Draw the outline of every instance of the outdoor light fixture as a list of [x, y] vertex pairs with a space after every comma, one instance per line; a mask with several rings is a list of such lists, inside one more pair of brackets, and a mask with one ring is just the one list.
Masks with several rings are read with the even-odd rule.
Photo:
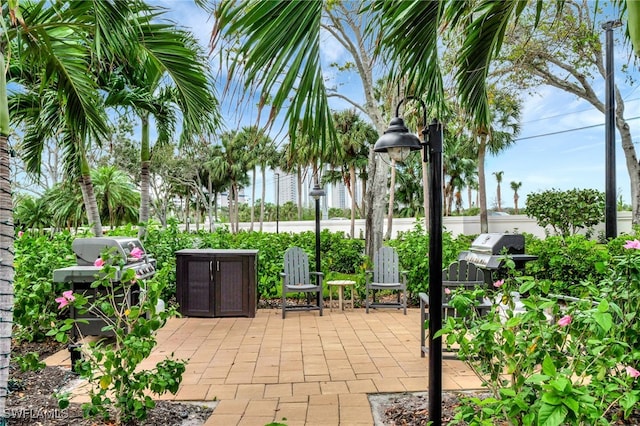
[[411, 95], [400, 101], [396, 108], [396, 117], [391, 120], [389, 127], [374, 145], [374, 152], [388, 153], [392, 160], [404, 161], [412, 151], [416, 151], [424, 148], [423, 161], [429, 163], [429, 285], [428, 292], [430, 303], [428, 348], [429, 346], [429, 372], [428, 402], [429, 420], [433, 426], [440, 426], [442, 422], [442, 343], [441, 337], [433, 337], [442, 327], [442, 177], [443, 173], [442, 166], [443, 137], [442, 124], [435, 120], [421, 131], [424, 141], [420, 141], [416, 135], [409, 132], [402, 119], [398, 117], [401, 104], [406, 100], [418, 100], [423, 108], [423, 124], [427, 122], [425, 102]]
[[[403, 119], [399, 117], [399, 109], [405, 99], [402, 99], [396, 107], [395, 118], [392, 119], [388, 128], [375, 144], [374, 149], [375, 152], [384, 152], [388, 153], [389, 157], [397, 162], [404, 162], [408, 157], [411, 152], [422, 149], [424, 143], [419, 140], [417, 136], [409, 131], [405, 124]], [[424, 110], [424, 123], [426, 123], [426, 108], [422, 100], [412, 97], [407, 97], [406, 100], [415, 99], [421, 102]], [[424, 129], [422, 134], [426, 136]]]

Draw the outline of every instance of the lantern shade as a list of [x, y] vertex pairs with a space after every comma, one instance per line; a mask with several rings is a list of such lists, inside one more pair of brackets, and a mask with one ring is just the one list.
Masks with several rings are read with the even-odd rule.
[[317, 183], [309, 193], [309, 195], [316, 200], [317, 200], [321, 197], [326, 195], [324, 189], [322, 189]]
[[412, 151], [421, 150], [422, 145], [418, 137], [414, 134], [410, 133], [408, 129], [405, 125], [403, 119], [399, 117], [396, 117], [391, 120], [389, 127], [374, 145], [374, 152], [385, 152], [389, 154], [390, 158], [398, 162], [403, 162]]

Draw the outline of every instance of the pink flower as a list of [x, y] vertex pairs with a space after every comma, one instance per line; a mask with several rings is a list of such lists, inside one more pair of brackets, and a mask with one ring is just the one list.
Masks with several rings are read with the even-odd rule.
[[637, 239], [633, 239], [635, 240], [627, 240], [625, 246], [624, 244], [623, 248], [630, 249], [640, 249], [640, 241]]
[[451, 294], [451, 290], [449, 288], [445, 288], [444, 291], [444, 293], [448, 295]]
[[135, 247], [135, 248], [131, 250], [130, 255], [135, 258], [138, 259], [140, 259], [144, 253], [143, 250], [138, 247]]
[[69, 302], [72, 302], [76, 299], [74, 298], [72, 290], [64, 291], [62, 296], [55, 299], [55, 302], [59, 303], [59, 305], [58, 309], [62, 309], [63, 308], [69, 304]]
[[99, 258], [94, 261], [94, 266], [98, 267], [102, 267], [104, 264], [104, 260], [101, 258]]
[[17, 235], [19, 239], [20, 238], [24, 235], [24, 232], [23, 231], [19, 231]]
[[633, 378], [637, 378], [640, 377], [640, 371], [639, 371], [634, 368], [630, 366], [627, 366], [626, 369], [627, 374]]
[[572, 317], [569, 315], [565, 315], [557, 322], [559, 326], [564, 327], [569, 325], [572, 321]]
[[493, 286], [497, 288], [501, 287], [504, 283], [504, 279], [500, 279], [502, 280], [495, 281], [493, 284]]
[[75, 301], [75, 297], [73, 296], [73, 292], [72, 290], [68, 290], [68, 291], [63, 292], [63, 297], [67, 299], [67, 300], [71, 302]]

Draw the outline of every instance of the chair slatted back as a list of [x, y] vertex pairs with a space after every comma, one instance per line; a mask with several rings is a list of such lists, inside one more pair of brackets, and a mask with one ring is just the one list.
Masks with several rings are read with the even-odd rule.
[[393, 247], [383, 246], [374, 254], [373, 265], [373, 282], [382, 283], [400, 283], [400, 269], [399, 258], [397, 252]]
[[476, 267], [476, 265], [465, 260], [460, 260], [449, 265], [449, 267], [443, 271], [443, 276], [442, 274], [443, 281], [484, 281], [484, 274], [482, 270]]
[[308, 255], [299, 247], [291, 247], [285, 252], [284, 261], [285, 285], [307, 284], [311, 283], [309, 271], [309, 264]]
[[[448, 268], [442, 271], [443, 288], [442, 295], [442, 303], [443, 307], [448, 308], [451, 297], [457, 288], [463, 288], [466, 290], [472, 290], [477, 287], [481, 287], [485, 285], [484, 280], [484, 272], [475, 265], [464, 260], [460, 260], [450, 264]], [[482, 303], [482, 298], [478, 300]]]

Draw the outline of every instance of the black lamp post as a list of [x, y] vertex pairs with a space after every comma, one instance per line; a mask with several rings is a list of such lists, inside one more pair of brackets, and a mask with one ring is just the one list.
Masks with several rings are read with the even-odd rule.
[[276, 232], [278, 235], [279, 231], [279, 187], [280, 175], [279, 173], [275, 173], [276, 179]]
[[613, 41], [613, 29], [622, 25], [621, 20], [603, 22], [602, 27], [606, 33], [606, 68], [605, 91], [605, 238], [612, 239], [617, 236], [616, 185], [615, 166], [615, 127], [614, 64]]
[[320, 197], [325, 196], [325, 191], [321, 188], [317, 182], [316, 182], [313, 188], [309, 193], [311, 197], [315, 200], [315, 242], [316, 272], [321, 272], [320, 246]]
[[430, 207], [429, 226], [429, 287], [428, 291], [430, 303], [428, 344], [429, 348], [429, 377], [428, 398], [429, 420], [435, 426], [441, 425], [442, 409], [442, 342], [440, 337], [433, 339], [434, 334], [442, 328], [442, 311], [441, 307], [442, 293], [442, 161], [443, 140], [442, 124], [434, 120], [428, 127], [422, 130], [423, 141], [409, 131], [405, 125], [403, 119], [399, 117], [399, 108], [404, 101], [412, 99], [419, 101], [423, 109], [423, 124], [427, 122], [425, 103], [421, 99], [409, 96], [399, 102], [396, 108], [396, 117], [392, 119], [388, 128], [375, 144], [374, 151], [388, 153], [390, 157], [398, 162], [403, 162], [412, 151], [423, 149], [423, 162], [429, 162], [429, 203]]
[[[320, 197], [325, 196], [325, 191], [319, 185], [317, 181], [313, 188], [310, 192], [310, 196], [315, 200], [315, 250], [316, 272], [321, 272], [320, 241]], [[317, 295], [317, 303], [319, 307], [322, 295], [321, 290]]]

